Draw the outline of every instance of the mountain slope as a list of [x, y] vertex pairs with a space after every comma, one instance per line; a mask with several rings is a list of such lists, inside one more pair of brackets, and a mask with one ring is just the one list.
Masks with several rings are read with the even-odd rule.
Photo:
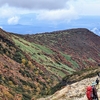
[[[56, 80], [55, 77], [57, 76], [52, 76], [52, 74], [44, 68], [45, 67], [41, 65], [37, 62], [31, 58], [30, 53], [28, 56], [28, 53], [22, 50], [16, 45], [15, 44], [15, 39], [16, 37], [16, 41], [21, 43], [21, 40], [17, 41], [17, 38], [20, 39], [16, 36], [6, 32], [1, 29], [0, 30], [0, 89], [1, 87], [0, 94], [2, 99], [12, 100], [18, 97], [15, 96], [20, 96], [21, 99], [19, 100], [31, 100], [32, 97], [35, 97], [43, 95], [48, 94], [50, 88], [55, 85], [58, 81], [56, 77]], [[55, 79], [55, 82], [54, 80]]]
[[54, 51], [56, 51], [58, 55], [56, 56], [60, 58], [55, 58], [58, 59], [63, 63], [67, 64], [67, 65], [76, 70], [81, 69], [82, 69], [88, 66], [95, 65], [100, 62], [100, 48], [99, 50], [100, 46], [99, 44], [100, 42], [100, 37], [96, 35], [90, 31], [86, 29], [82, 29], [78, 28], [80, 29], [73, 29], [61, 31], [57, 31], [49, 33], [38, 34], [34, 35], [27, 35], [21, 36], [26, 40], [27, 40], [31, 42], [37, 43], [47, 47], [53, 50]]
[[6, 32], [4, 30], [0, 29], [0, 70], [1, 68], [0, 74], [1, 84], [0, 88], [1, 88], [0, 94], [2, 95], [2, 98], [8, 98], [8, 100], [13, 100], [13, 98], [17, 98], [17, 96], [24, 100], [31, 100], [31, 98], [35, 98], [50, 94], [52, 93], [52, 88], [54, 87], [55, 88], [57, 84], [62, 81], [64, 77], [71, 75], [76, 72], [83, 70], [85, 68], [96, 67], [96, 66], [100, 61], [100, 52], [99, 45], [100, 37], [94, 34], [88, 30], [86, 29], [76, 29], [60, 31], [55, 32], [47, 33], [32, 35], [20, 35], [12, 33]]

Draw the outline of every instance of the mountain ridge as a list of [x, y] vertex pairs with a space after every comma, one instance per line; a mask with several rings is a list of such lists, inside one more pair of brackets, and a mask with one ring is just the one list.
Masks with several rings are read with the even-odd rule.
[[[92, 49], [94, 51], [94, 55], [95, 55], [97, 56], [93, 59], [96, 59], [98, 57], [99, 59], [98, 55], [100, 46], [99, 45], [100, 37], [96, 35], [92, 32], [87, 29], [81, 28], [77, 28], [79, 29], [71, 29], [62, 31], [58, 31], [47, 33], [42, 34], [30, 35], [25, 35], [24, 38], [25, 39], [29, 41], [32, 42], [38, 43], [43, 45], [47, 45], [46, 46], [51, 48], [52, 49], [58, 51], [56, 50], [61, 51], [70, 55], [72, 55], [75, 57], [72, 59], [76, 59], [81, 57], [81, 55], [83, 59], [87, 59], [87, 57], [84, 56], [87, 55], [88, 55], [88, 58], [90, 57], [90, 59], [93, 54], [91, 54]], [[58, 34], [61, 35], [62, 38], [60, 40], [60, 36], [58, 36]], [[63, 34], [64, 31], [67, 34]], [[56, 36], [52, 37], [52, 34]], [[56, 40], [57, 35], [58, 37]], [[98, 46], [98, 48], [95, 47]], [[79, 51], [81, 50], [82, 52]], [[43, 36], [44, 34], [44, 38]], [[29, 36], [29, 40], [28, 39]]]

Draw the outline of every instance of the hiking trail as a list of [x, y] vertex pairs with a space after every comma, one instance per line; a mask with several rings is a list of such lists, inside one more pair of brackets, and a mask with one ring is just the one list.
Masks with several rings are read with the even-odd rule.
[[[97, 75], [96, 77], [90, 78], [85, 79], [78, 82], [74, 83], [70, 85], [68, 85], [64, 87], [60, 90], [56, 92], [52, 95], [45, 98], [36, 99], [39, 100], [87, 100], [86, 93], [86, 88], [87, 86], [92, 84], [93, 81], [96, 81]], [[97, 91], [99, 99], [100, 100], [100, 81], [98, 87], [99, 85], [99, 89]]]

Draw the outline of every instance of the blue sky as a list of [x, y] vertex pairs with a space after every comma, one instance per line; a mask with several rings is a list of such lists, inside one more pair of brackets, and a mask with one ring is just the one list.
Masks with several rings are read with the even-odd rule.
[[89, 28], [92, 30], [98, 29], [99, 31], [100, 20], [99, 15], [100, 17], [100, 0], [0, 0], [0, 27], [8, 31], [26, 34], [27, 33], [34, 33], [51, 31], [58, 30], [66, 29], [71, 28], [82, 27]]

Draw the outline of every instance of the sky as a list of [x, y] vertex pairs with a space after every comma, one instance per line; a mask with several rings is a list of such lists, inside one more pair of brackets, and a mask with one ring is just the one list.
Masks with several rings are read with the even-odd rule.
[[[94, 23], [95, 19], [96, 21], [96, 25], [98, 24], [99, 26], [100, 6], [100, 0], [0, 0], [0, 27], [9, 31], [13, 31], [17, 32], [18, 28], [20, 30], [18, 27], [23, 26], [20, 25], [24, 25], [21, 31], [23, 34], [24, 32], [26, 33], [30, 32], [29, 33], [49, 31], [61, 29], [73, 28], [76, 25], [78, 27], [82, 25], [83, 24], [88, 24], [87, 23], [86, 19], [87, 20], [92, 19], [88, 23]], [[29, 30], [23, 31], [26, 27], [24, 29], [24, 26], [27, 26]], [[37, 27], [37, 31], [33, 31], [32, 27], [33, 28], [36, 30]], [[93, 26], [94, 29], [99, 28]], [[13, 26], [14, 27], [17, 26], [14, 30]], [[75, 24], [74, 26], [71, 24]], [[19, 31], [18, 31], [19, 33], [21, 32]], [[97, 19], [98, 16], [98, 21]], [[7, 27], [8, 25], [8, 29]], [[84, 28], [84, 25], [83, 26]], [[51, 27], [51, 30], [50, 29]]]

